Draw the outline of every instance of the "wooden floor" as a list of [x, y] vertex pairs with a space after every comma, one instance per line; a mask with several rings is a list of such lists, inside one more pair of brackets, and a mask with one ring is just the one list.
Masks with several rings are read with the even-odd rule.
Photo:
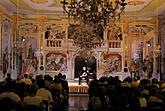
[[88, 106], [88, 98], [89, 100], [88, 94], [69, 94], [69, 103], [67, 111], [82, 111], [87, 110]]

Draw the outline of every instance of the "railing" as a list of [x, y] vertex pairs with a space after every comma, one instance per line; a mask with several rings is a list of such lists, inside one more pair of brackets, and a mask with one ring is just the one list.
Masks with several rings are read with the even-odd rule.
[[122, 48], [122, 41], [118, 40], [110, 40], [109, 43], [109, 48]]
[[[64, 48], [66, 43], [67, 42], [63, 42], [66, 40], [60, 39], [46, 39], [45, 42], [45, 48]], [[109, 48], [122, 48], [122, 41], [120, 40], [109, 40]], [[71, 44], [70, 43], [68, 40], [69, 43], [67, 44], [70, 45], [72, 45], [73, 44], [71, 41]]]
[[46, 40], [45, 41], [45, 47], [48, 48], [61, 48], [63, 44], [63, 39], [48, 39]]

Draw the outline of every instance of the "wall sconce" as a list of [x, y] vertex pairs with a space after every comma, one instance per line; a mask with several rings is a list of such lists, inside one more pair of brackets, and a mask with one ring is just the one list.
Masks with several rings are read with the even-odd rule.
[[152, 42], [148, 41], [146, 42], [148, 47], [151, 47], [151, 43]]
[[22, 36], [22, 40], [24, 43], [25, 39], [24, 36]]

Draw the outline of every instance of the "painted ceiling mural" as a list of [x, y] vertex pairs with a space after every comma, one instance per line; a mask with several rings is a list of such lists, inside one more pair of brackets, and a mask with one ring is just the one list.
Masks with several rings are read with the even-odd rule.
[[[61, 0], [1, 0], [0, 3], [1, 4], [5, 7], [7, 7], [8, 10], [12, 12], [17, 11], [22, 14], [34, 14], [39, 13], [48, 15], [51, 14], [64, 15], [62, 7]], [[126, 14], [133, 14], [131, 15], [140, 14], [150, 14], [150, 15], [154, 14], [155, 11], [156, 13], [156, 9], [159, 9], [159, 12], [157, 13], [162, 13], [163, 10], [164, 12], [165, 0], [126, 0], [126, 1], [128, 4], [125, 10]], [[67, 0], [69, 1], [71, 0]]]

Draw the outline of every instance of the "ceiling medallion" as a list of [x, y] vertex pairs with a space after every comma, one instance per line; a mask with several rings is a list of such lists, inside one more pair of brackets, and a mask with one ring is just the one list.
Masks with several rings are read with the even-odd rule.
[[132, 0], [134, 1], [130, 1], [129, 0], [128, 5], [132, 5], [135, 6], [144, 4], [144, 0]]
[[31, 2], [38, 4], [43, 4], [48, 2], [48, 0], [31, 0]]

